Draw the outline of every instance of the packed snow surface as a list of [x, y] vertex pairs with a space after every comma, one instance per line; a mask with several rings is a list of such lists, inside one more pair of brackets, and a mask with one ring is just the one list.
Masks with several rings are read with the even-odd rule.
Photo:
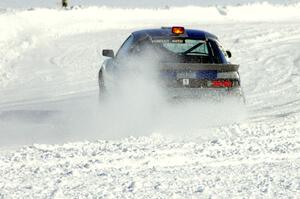
[[[0, 198], [300, 198], [300, 190], [300, 11], [300, 4], [278, 5], [263, 3], [239, 6], [213, 7], [172, 7], [168, 9], [128, 9], [101, 7], [75, 8], [70, 10], [45, 9], [14, 10], [8, 9], [0, 10], [0, 155]], [[174, 25], [203, 29], [218, 35], [224, 46], [233, 52], [232, 63], [240, 63], [240, 73], [247, 103], [241, 106], [228, 99], [221, 103], [201, 102], [174, 103], [164, 100], [162, 93], [147, 75], [128, 74], [128, 78], [123, 83], [123, 92], [107, 102], [98, 104], [97, 73], [104, 59], [100, 51], [105, 48], [117, 50], [132, 30]]]

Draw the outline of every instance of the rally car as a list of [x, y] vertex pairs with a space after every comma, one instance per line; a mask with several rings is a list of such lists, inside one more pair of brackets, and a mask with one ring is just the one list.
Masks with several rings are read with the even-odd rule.
[[124, 72], [126, 76], [126, 70], [121, 69], [131, 60], [137, 60], [137, 65], [143, 65], [145, 61], [141, 61], [141, 57], [151, 62], [154, 66], [144, 66], [147, 67], [154, 67], [157, 71], [159, 84], [174, 98], [209, 96], [223, 95], [238, 96], [242, 97], [242, 93], [240, 80], [240, 76], [238, 70], [240, 65], [231, 64], [229, 60], [231, 56], [231, 52], [224, 49], [215, 35], [201, 30], [187, 29], [177, 26], [175, 27], [164, 27], [157, 29], [147, 29], [133, 32], [126, 40], [115, 55], [113, 50], [106, 49], [101, 52], [103, 56], [109, 57], [109, 59], [105, 60], [100, 69], [98, 76], [100, 95], [104, 94], [108, 91], [107, 84], [112, 83], [109, 81], [117, 81], [116, 78], [110, 78]]

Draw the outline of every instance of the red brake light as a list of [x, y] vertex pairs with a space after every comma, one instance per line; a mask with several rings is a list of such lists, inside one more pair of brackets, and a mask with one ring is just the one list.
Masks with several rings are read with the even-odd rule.
[[233, 85], [232, 81], [228, 80], [216, 80], [211, 82], [213, 87], [232, 87]]
[[184, 34], [185, 30], [184, 27], [172, 27], [172, 33], [177, 34]]
[[232, 84], [234, 84], [230, 81], [223, 81], [223, 86], [226, 87], [232, 87]]

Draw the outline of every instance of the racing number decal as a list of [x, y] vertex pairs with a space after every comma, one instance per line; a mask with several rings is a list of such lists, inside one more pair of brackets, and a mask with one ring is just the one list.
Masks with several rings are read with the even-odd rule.
[[189, 85], [189, 79], [183, 79], [183, 85], [185, 86]]

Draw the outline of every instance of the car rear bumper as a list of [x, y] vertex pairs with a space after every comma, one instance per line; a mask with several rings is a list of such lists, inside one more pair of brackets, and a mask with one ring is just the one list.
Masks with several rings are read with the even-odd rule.
[[244, 100], [244, 98], [242, 90], [239, 86], [235, 88], [229, 88], [231, 89], [225, 88], [167, 88], [165, 89], [167, 97], [173, 99], [198, 99], [217, 100], [221, 100], [225, 97], [229, 97], [238, 98]]

